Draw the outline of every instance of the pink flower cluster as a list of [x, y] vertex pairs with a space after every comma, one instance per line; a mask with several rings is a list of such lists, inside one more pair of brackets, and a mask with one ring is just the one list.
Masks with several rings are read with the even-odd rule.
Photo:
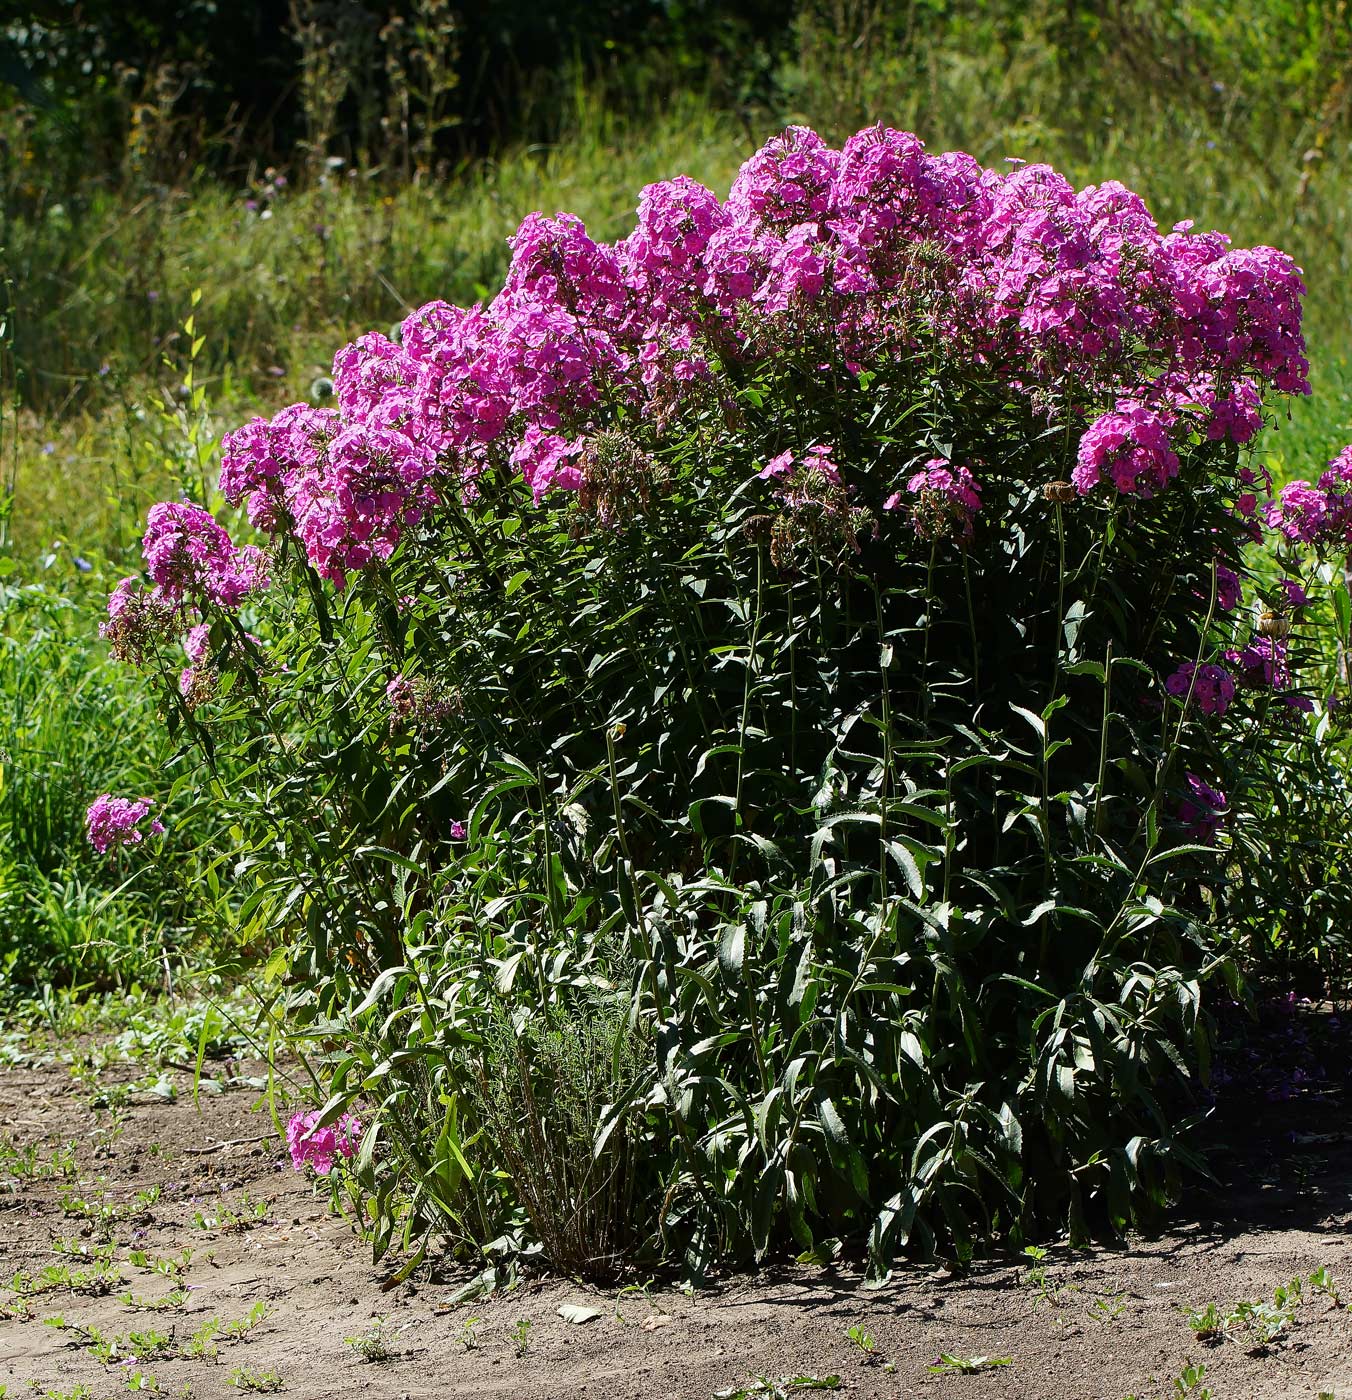
[[329, 1175], [337, 1158], [350, 1159], [355, 1153], [362, 1123], [354, 1116], [346, 1112], [334, 1122], [325, 1126], [316, 1126], [322, 1115], [317, 1111], [295, 1113], [288, 1122], [286, 1139], [294, 1170], [300, 1172], [308, 1163], [321, 1176]]
[[225, 530], [209, 512], [193, 503], [160, 502], [150, 508], [142, 544], [144, 566], [153, 586], [147, 590], [136, 576], [121, 579], [108, 599], [106, 619], [99, 632], [109, 642], [115, 658], [140, 665], [150, 661], [163, 644], [189, 627], [186, 645], [191, 660], [197, 662], [205, 651], [208, 625], [191, 621], [195, 611], [213, 605], [232, 610], [269, 585], [268, 561], [262, 550], [252, 545], [236, 547]]
[[209, 512], [194, 504], [178, 502], [162, 502], [151, 507], [142, 546], [146, 570], [163, 599], [176, 603], [186, 599], [205, 599], [227, 608], [235, 608], [251, 593], [266, 588], [268, 580], [263, 553], [254, 546], [234, 547], [228, 535]]
[[154, 806], [153, 800], [147, 798], [133, 799], [120, 798], [104, 792], [87, 809], [86, 820], [87, 839], [99, 854], [106, 853], [111, 847], [134, 845], [142, 842], [146, 833], [153, 835], [163, 834], [166, 828], [155, 818], [143, 829], [142, 825]]
[[796, 459], [792, 451], [787, 450], [774, 457], [757, 475], [763, 480], [783, 481], [792, 477], [796, 471], [815, 474], [832, 485], [839, 485], [843, 482], [840, 469], [832, 460], [834, 447], [818, 443], [805, 451], [801, 459]]
[[[1203, 714], [1223, 715], [1239, 689], [1271, 693], [1280, 703], [1291, 710], [1308, 713], [1314, 709], [1313, 699], [1294, 690], [1296, 679], [1288, 636], [1295, 618], [1312, 601], [1299, 580], [1285, 576], [1278, 579], [1268, 602], [1258, 599], [1252, 616], [1255, 634], [1219, 652], [1224, 665], [1195, 666], [1192, 662], [1182, 664], [1165, 680], [1166, 691], [1182, 701], [1191, 692]], [[1220, 613], [1234, 613], [1242, 601], [1241, 578], [1230, 567], [1216, 566], [1216, 607]], [[1195, 595], [1204, 600], [1207, 595], [1198, 589]], [[1241, 614], [1239, 624], [1242, 629], [1246, 615]]]
[[396, 674], [386, 685], [386, 699], [390, 709], [392, 726], [397, 727], [403, 725], [431, 731], [441, 728], [462, 709], [462, 701], [458, 692], [429, 677], [408, 677], [401, 672]]
[[158, 590], [145, 590], [137, 577], [121, 579], [108, 598], [107, 618], [100, 626], [100, 635], [110, 643], [110, 650], [116, 659], [137, 664], [144, 664], [180, 628], [181, 608], [161, 596]]
[[1258, 637], [1242, 648], [1226, 649], [1224, 658], [1243, 684], [1258, 689], [1281, 690], [1291, 686], [1293, 678], [1288, 659], [1288, 645], [1284, 639], [1277, 637]]
[[1122, 494], [1149, 497], [1156, 495], [1178, 474], [1180, 463], [1170, 444], [1170, 417], [1141, 403], [1123, 398], [1114, 410], [1099, 417], [1084, 434], [1080, 442], [1072, 480], [1078, 491], [1085, 495], [1101, 482], [1108, 481]]
[[1240, 578], [1235, 571], [1224, 565], [1218, 565], [1216, 569], [1216, 606], [1220, 612], [1230, 613], [1242, 602], [1242, 588]]
[[[1115, 182], [1078, 191], [1046, 165], [994, 172], [963, 153], [932, 155], [913, 134], [875, 126], [834, 149], [809, 129], [793, 126], [746, 161], [725, 201], [685, 176], [643, 190], [633, 232], [613, 245], [595, 242], [574, 216], [531, 214], [516, 233], [504, 286], [488, 305], [462, 309], [434, 301], [407, 318], [396, 337], [366, 334], [336, 356], [336, 409], [296, 405], [227, 436], [220, 487], [263, 532], [295, 534], [318, 573], [341, 586], [350, 574], [388, 557], [404, 534], [449, 495], [469, 490], [484, 470], [516, 470], [536, 497], [582, 489], [586, 444], [622, 416], [664, 426], [687, 407], [704, 402], [725, 367], [744, 375], [800, 346], [825, 373], [855, 372], [926, 344], [1043, 405], [1111, 405], [1086, 430], [1074, 479], [1081, 492], [1107, 487], [1142, 497], [1164, 490], [1179, 471], [1178, 442], [1190, 435], [1246, 441], [1257, 428], [1263, 391], [1306, 391], [1299, 269], [1273, 248], [1231, 249], [1226, 238], [1180, 226], [1163, 235], [1139, 197]], [[262, 568], [180, 507], [157, 519], [146, 562], [170, 596], [198, 595], [228, 604], [262, 583]], [[956, 478], [955, 485], [926, 485], [971, 520], [975, 485]]]
[[1269, 530], [1279, 533], [1287, 542], [1342, 549], [1352, 548], [1352, 445], [1345, 448], [1330, 462], [1315, 485], [1299, 479], [1287, 483], [1260, 509], [1263, 519]]
[[[949, 534], [966, 541], [972, 537], [974, 517], [981, 507], [980, 485], [967, 467], [953, 465], [947, 458], [938, 457], [928, 460], [921, 471], [914, 473], [906, 483], [906, 491], [913, 499], [910, 503], [913, 524], [918, 535], [926, 539], [936, 539]], [[884, 510], [899, 510], [908, 502], [902, 492], [896, 492], [884, 502]]]

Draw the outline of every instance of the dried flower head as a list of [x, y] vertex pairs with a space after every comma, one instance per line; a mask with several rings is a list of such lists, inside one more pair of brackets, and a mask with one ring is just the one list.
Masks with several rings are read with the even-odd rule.
[[399, 672], [386, 686], [386, 696], [391, 712], [390, 729], [409, 728], [429, 733], [445, 728], [450, 719], [463, 713], [463, 699], [459, 690], [434, 677], [408, 677]]
[[176, 636], [182, 625], [181, 609], [156, 591], [146, 591], [136, 577], [127, 577], [117, 584], [108, 600], [106, 620], [99, 626], [100, 635], [109, 642], [112, 655], [116, 660], [142, 666], [152, 659], [157, 650]]
[[668, 468], [642, 449], [626, 433], [608, 430], [587, 439], [578, 459], [581, 479], [577, 492], [578, 507], [608, 528], [620, 528], [649, 512], [656, 500], [669, 486]]

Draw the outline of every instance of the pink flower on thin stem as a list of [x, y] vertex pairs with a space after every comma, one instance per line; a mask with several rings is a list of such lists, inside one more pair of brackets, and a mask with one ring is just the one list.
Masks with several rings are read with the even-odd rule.
[[349, 1159], [354, 1155], [361, 1130], [360, 1120], [350, 1113], [343, 1113], [334, 1123], [317, 1127], [322, 1114], [316, 1110], [309, 1112], [298, 1112], [292, 1116], [287, 1126], [286, 1139], [294, 1169], [299, 1172], [308, 1164], [321, 1176], [329, 1175], [337, 1158]]
[[[965, 543], [972, 537], [974, 517], [981, 507], [980, 484], [967, 467], [953, 464], [944, 456], [928, 459], [922, 470], [913, 474], [906, 483], [906, 492], [911, 498], [912, 521], [917, 534], [923, 539], [934, 540], [950, 535]], [[896, 510], [907, 504], [907, 496], [897, 491], [884, 502], [884, 510]]]
[[779, 479], [787, 476], [791, 473], [794, 462], [794, 456], [791, 451], [787, 450], [770, 460], [767, 464], [758, 474], [759, 478], [763, 480]]

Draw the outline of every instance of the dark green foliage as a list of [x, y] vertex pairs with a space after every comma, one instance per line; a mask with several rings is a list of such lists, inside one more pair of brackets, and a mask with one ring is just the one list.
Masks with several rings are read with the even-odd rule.
[[298, 38], [297, 14], [322, 26], [332, 61], [343, 74], [332, 153], [351, 161], [388, 152], [371, 147], [372, 131], [391, 104], [391, 73], [382, 61], [382, 41], [392, 26], [437, 26], [454, 35], [455, 105], [439, 144], [446, 159], [483, 154], [509, 141], [555, 139], [579, 72], [609, 83], [620, 97], [648, 85], [700, 87], [712, 78], [732, 98], [754, 95], [748, 78], [760, 77], [758, 97], [767, 97], [769, 71], [793, 38], [784, 10], [762, 0], [674, 5], [655, 0], [512, 0], [507, 3], [428, 6], [417, 0], [306, 0], [297, 8], [285, 1], [149, 0], [131, 7], [116, 0], [41, 0], [23, 20], [0, 20], [0, 111], [17, 99], [48, 126], [53, 155], [115, 172], [122, 163], [125, 142], [167, 101], [182, 148], [173, 174], [181, 177], [195, 159], [217, 172], [235, 175], [252, 161], [286, 163], [306, 136], [305, 45]]
[[[906, 1250], [965, 1258], [991, 1237], [1118, 1231], [1157, 1212], [1184, 1167], [1209, 1056], [1204, 987], [1234, 972], [1220, 932], [1281, 836], [1252, 825], [1228, 853], [1189, 843], [1174, 814], [1187, 767], [1224, 772], [1228, 739], [1164, 701], [1158, 678], [1202, 651], [1212, 592], [1210, 539], [1234, 562], [1238, 525], [1223, 507], [1216, 445], [1195, 445], [1176, 484], [1156, 500], [1049, 502], [1042, 487], [1066, 474], [1073, 443], [972, 381], [960, 387], [912, 362], [886, 376], [749, 383], [646, 466], [646, 486], [584, 508], [535, 507], [495, 479], [316, 616], [317, 591], [273, 591], [257, 627], [291, 639], [288, 673], [222, 681], [227, 696], [184, 720], [217, 757], [238, 753], [249, 766], [214, 793], [243, 847], [230, 857], [238, 929], [297, 931], [293, 949], [273, 962], [305, 1034], [334, 1042], [332, 1111], [357, 1100], [382, 1124], [364, 1148], [355, 1179], [376, 1198], [377, 1249], [436, 1230], [465, 1245], [533, 1239], [557, 1265], [605, 1271], [615, 1246], [682, 1256], [690, 1272], [838, 1237], [866, 1238], [875, 1271]], [[595, 1233], [561, 1244], [523, 1172], [531, 1143], [576, 1143], [583, 1122], [622, 1163], [596, 1177], [628, 1202], [622, 1229], [603, 1192], [592, 1205]], [[983, 505], [972, 546], [922, 540], [884, 497], [935, 448], [983, 465]], [[781, 507], [754, 473], [791, 420], [795, 441], [826, 439], [869, 485], [860, 497]], [[424, 708], [392, 718], [384, 689], [396, 672], [423, 686]], [[1262, 704], [1237, 700], [1225, 732], [1263, 733]], [[595, 1088], [598, 1036], [612, 1047], [608, 1083]], [[560, 1035], [589, 1047], [577, 1060], [557, 1053]], [[644, 425], [631, 423], [627, 451], [648, 445]]]

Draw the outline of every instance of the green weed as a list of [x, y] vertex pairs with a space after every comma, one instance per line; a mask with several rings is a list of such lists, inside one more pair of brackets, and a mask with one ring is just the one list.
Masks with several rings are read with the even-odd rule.
[[877, 1344], [875, 1338], [860, 1324], [853, 1324], [847, 1330], [846, 1334], [847, 1338], [866, 1360], [871, 1362], [877, 1359]]
[[1221, 1340], [1224, 1335], [1226, 1320], [1214, 1302], [1209, 1302], [1204, 1309], [1187, 1312], [1186, 1317], [1187, 1323], [1199, 1341], [1209, 1343]]
[[352, 1348], [364, 1361], [379, 1364], [392, 1360], [396, 1354], [391, 1344], [391, 1337], [386, 1318], [381, 1317], [374, 1320], [366, 1331], [357, 1335], [344, 1338], [345, 1344]]
[[266, 1300], [257, 1300], [244, 1317], [224, 1323], [221, 1328], [221, 1334], [224, 1339], [232, 1342], [242, 1340], [270, 1315], [270, 1306]]
[[1098, 1297], [1090, 1306], [1089, 1315], [1095, 1320], [1101, 1323], [1110, 1323], [1114, 1321], [1125, 1311], [1126, 1304], [1121, 1293]]
[[515, 1347], [515, 1352], [518, 1357], [523, 1357], [529, 1352], [532, 1323], [527, 1319], [517, 1319], [512, 1330], [512, 1336]]
[[129, 1291], [118, 1295], [118, 1300], [126, 1307], [134, 1311], [176, 1311], [185, 1305], [188, 1295], [184, 1289], [176, 1289], [158, 1298], [150, 1298], [134, 1294]]
[[1312, 1292], [1326, 1295], [1335, 1306], [1341, 1303], [1340, 1292], [1326, 1266], [1321, 1266], [1308, 1276], [1307, 1282]]
[[253, 1393], [275, 1393], [286, 1389], [285, 1383], [280, 1375], [273, 1371], [252, 1372], [241, 1368], [235, 1368], [230, 1374], [230, 1383], [237, 1389]]
[[736, 1386], [715, 1392], [712, 1400], [789, 1400], [793, 1395], [804, 1392], [833, 1391], [841, 1387], [840, 1377], [833, 1375], [822, 1377], [810, 1375], [801, 1375], [774, 1380], [764, 1376], [757, 1377], [741, 1386]]
[[128, 1262], [135, 1266], [148, 1272], [153, 1272], [174, 1280], [179, 1280], [186, 1271], [194, 1256], [193, 1249], [185, 1247], [177, 1257], [169, 1256], [151, 1256], [147, 1251], [137, 1248], [131, 1249], [128, 1254]]
[[1012, 1358], [1003, 1358], [983, 1355], [964, 1357], [948, 1353], [940, 1353], [933, 1364], [927, 1368], [932, 1374], [976, 1374], [986, 1370], [1013, 1365]]
[[199, 1325], [181, 1349], [181, 1355], [187, 1360], [217, 1360], [219, 1353], [219, 1348], [215, 1340], [222, 1327], [218, 1318], [207, 1318]]
[[236, 1206], [223, 1205], [212, 1212], [195, 1211], [192, 1221], [193, 1228], [221, 1233], [241, 1232], [268, 1221], [271, 1205], [267, 1200], [254, 1200], [245, 1191]]

